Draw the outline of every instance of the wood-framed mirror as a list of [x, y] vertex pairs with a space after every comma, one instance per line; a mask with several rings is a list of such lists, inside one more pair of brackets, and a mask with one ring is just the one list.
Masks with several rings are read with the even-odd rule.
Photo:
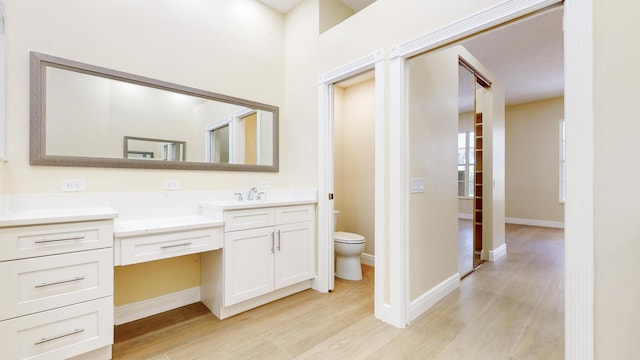
[[[251, 171], [278, 172], [278, 129], [279, 107], [197, 89], [39, 53], [31, 52], [30, 58], [31, 84], [30, 125], [30, 165], [203, 170]], [[218, 131], [226, 126], [228, 131]]]

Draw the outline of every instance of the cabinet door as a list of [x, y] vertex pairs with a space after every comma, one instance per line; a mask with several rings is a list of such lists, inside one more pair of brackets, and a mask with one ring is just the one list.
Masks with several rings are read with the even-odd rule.
[[276, 231], [275, 240], [276, 245], [275, 276], [275, 289], [285, 287], [306, 280], [313, 278], [315, 266], [315, 241], [315, 232], [312, 221], [275, 226]]
[[263, 228], [225, 233], [223, 253], [224, 253], [224, 292], [225, 306], [231, 305], [273, 291], [274, 287], [274, 227]]

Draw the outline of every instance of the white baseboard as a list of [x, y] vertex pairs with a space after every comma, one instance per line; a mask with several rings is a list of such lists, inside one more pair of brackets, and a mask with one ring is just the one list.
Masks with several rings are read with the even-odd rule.
[[462, 213], [458, 213], [458, 218], [461, 219], [473, 220], [473, 216], [472, 214]]
[[376, 314], [376, 318], [388, 324], [393, 325], [392, 321], [391, 320], [391, 307], [389, 304], [385, 303], [382, 308], [382, 310], [380, 314]]
[[544, 227], [557, 228], [564, 228], [564, 222], [553, 221], [543, 220], [528, 219], [516, 218], [506, 217], [505, 220], [506, 223], [524, 225]]
[[506, 244], [503, 244], [494, 250], [489, 250], [488, 255], [489, 261], [495, 261], [505, 256], [507, 252], [507, 248]]
[[440, 300], [460, 286], [460, 275], [456, 273], [425, 293], [415, 300], [410, 303], [409, 316], [409, 322], [412, 322], [425, 312]]
[[360, 259], [361, 257], [361, 264], [367, 265], [373, 267], [375, 267], [375, 256], [370, 254], [362, 253]]
[[163, 312], [194, 303], [199, 302], [201, 297], [200, 292], [200, 286], [188, 289], [150, 299], [115, 307], [114, 312], [114, 321], [115, 325], [119, 325]]

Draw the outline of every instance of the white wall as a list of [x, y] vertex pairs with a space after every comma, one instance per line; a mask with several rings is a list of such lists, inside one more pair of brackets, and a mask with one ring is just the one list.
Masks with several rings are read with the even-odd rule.
[[[640, 70], [636, 63], [640, 57], [640, 47], [632, 36], [638, 32], [638, 18], [640, 14], [640, 3], [632, 0], [611, 1], [595, 0], [594, 39], [595, 48], [594, 103], [583, 106], [594, 106], [594, 175], [594, 229], [595, 254], [595, 359], [629, 359], [638, 357], [637, 327], [640, 322], [640, 282], [638, 278], [638, 255], [640, 251], [640, 224], [638, 220], [640, 192], [636, 179], [640, 178], [640, 168], [632, 164], [637, 148], [640, 125], [638, 109]], [[572, 141], [572, 134], [567, 132], [567, 141]], [[582, 200], [568, 198], [566, 202]]]
[[[8, 163], [2, 165], [2, 193], [59, 192], [61, 179], [86, 179], [87, 191], [145, 191], [162, 190], [163, 179], [179, 179], [183, 190], [213, 189], [254, 186], [261, 180], [270, 180], [273, 187], [285, 187], [290, 170], [286, 156], [280, 160], [280, 173], [251, 173], [75, 168], [28, 166], [29, 115], [29, 51], [34, 51], [192, 87], [283, 107], [284, 103], [284, 16], [254, 0], [196, 0], [187, 2], [127, 1], [66, 0], [56, 1], [32, 0], [8, 0], [7, 7], [7, 150]], [[281, 128], [286, 135], [289, 119], [281, 113]], [[280, 141], [288, 141], [285, 135]]]

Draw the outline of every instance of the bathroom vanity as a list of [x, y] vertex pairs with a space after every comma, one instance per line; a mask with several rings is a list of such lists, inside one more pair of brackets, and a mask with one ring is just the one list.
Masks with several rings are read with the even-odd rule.
[[311, 287], [311, 279], [315, 277], [315, 204], [305, 201], [255, 201], [251, 202], [202, 203], [203, 214], [216, 218], [224, 218], [224, 250], [220, 252], [210, 252], [201, 255], [201, 300], [218, 318], [222, 319]]
[[[118, 309], [114, 307], [114, 266], [124, 266], [192, 254], [200, 254], [200, 284], [198, 297], [188, 301], [202, 301], [218, 318], [222, 319], [309, 288], [316, 271], [315, 192], [310, 196], [248, 201], [196, 201], [177, 194], [166, 203], [173, 207], [178, 203], [188, 204], [191, 215], [176, 215], [186, 209], [170, 213], [169, 206], [157, 210], [145, 209], [151, 215], [147, 218], [139, 218], [127, 207], [120, 212], [108, 207], [102, 207], [33, 211], [9, 211], [9, 206], [0, 215], [0, 280], [3, 285], [3, 295], [0, 299], [0, 346], [6, 359], [110, 359], [113, 340], [114, 315]], [[158, 308], [142, 304], [145, 309], [123, 322], [158, 313]], [[111, 201], [115, 203], [119, 195], [109, 194]], [[152, 194], [144, 194], [145, 200], [151, 200]], [[37, 202], [46, 203], [45, 198], [39, 198]], [[147, 201], [156, 205], [160, 202]]]
[[0, 278], [3, 285], [3, 295], [0, 299], [0, 346], [6, 359], [64, 359], [80, 356], [76, 359], [110, 359], [113, 336], [113, 220], [117, 214], [111, 208], [20, 212], [0, 218]]

